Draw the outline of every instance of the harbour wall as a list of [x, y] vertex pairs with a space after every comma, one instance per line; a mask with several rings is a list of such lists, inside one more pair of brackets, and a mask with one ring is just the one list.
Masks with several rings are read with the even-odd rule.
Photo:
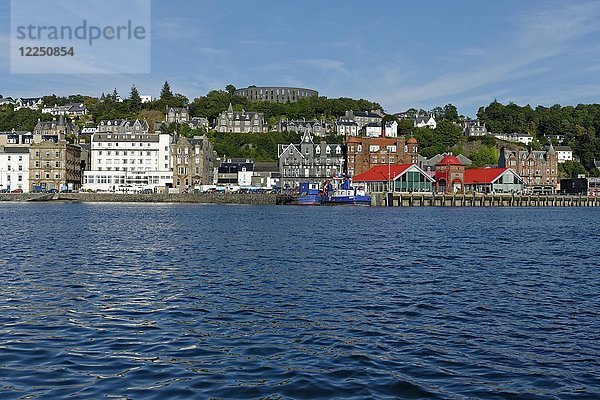
[[[449, 207], [600, 207], [600, 197], [588, 196], [541, 195], [491, 194], [486, 195], [480, 194], [457, 194], [453, 195], [445, 194], [417, 193], [376, 193], [371, 194], [373, 206], [418, 207], [426, 206]], [[6, 201], [19, 202], [52, 201], [93, 202], [169, 203], [241, 204], [257, 205], [293, 204], [294, 197], [290, 195], [234, 193], [144, 194], [99, 193], [25, 193], [21, 194], [9, 193], [0, 193], [0, 202]]]
[[600, 197], [590, 196], [555, 195], [528, 195], [506, 194], [443, 194], [421, 193], [377, 193], [372, 195], [372, 205], [381, 206], [398, 206], [402, 207], [421, 206], [462, 207], [596, 207], [600, 206]]
[[197, 203], [230, 204], [269, 205], [276, 205], [276, 194], [249, 194], [227, 193], [190, 193], [168, 194], [133, 194], [111, 193], [58, 193], [54, 194], [46, 193], [29, 193], [19, 194], [7, 193], [5, 194], [0, 194], [0, 201], [15, 201], [19, 202], [52, 201], [93, 202], [123, 202], [146, 203]]

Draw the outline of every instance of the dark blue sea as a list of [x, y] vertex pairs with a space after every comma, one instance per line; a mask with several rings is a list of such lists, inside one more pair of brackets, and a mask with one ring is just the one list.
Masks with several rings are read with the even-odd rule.
[[280, 399], [383, 398], [416, 399], [600, 399], [600, 208], [382, 208], [124, 204], [0, 203], [0, 399], [183, 399], [224, 398]]

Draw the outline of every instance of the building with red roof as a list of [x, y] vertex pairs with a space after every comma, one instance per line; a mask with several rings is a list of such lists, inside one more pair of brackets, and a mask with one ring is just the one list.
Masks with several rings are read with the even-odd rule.
[[389, 192], [391, 187], [396, 192], [432, 192], [434, 185], [434, 179], [415, 164], [402, 164], [398, 165], [381, 165], [375, 166], [367, 171], [353, 177], [353, 181], [355, 185], [364, 185], [366, 191], [370, 193], [377, 192]]
[[483, 193], [519, 193], [523, 191], [524, 183], [523, 179], [513, 170], [509, 168], [478, 168], [466, 170], [464, 174], [464, 186], [466, 190]]
[[464, 182], [465, 166], [456, 156], [449, 154], [444, 157], [435, 167], [435, 171], [436, 191], [442, 193], [455, 193], [463, 190]]

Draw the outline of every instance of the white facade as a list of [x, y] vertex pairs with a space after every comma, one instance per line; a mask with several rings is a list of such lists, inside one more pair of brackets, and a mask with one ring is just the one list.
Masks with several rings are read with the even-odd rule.
[[151, 95], [140, 95], [141, 101], [141, 103], [147, 103], [152, 101], [153, 100]]
[[563, 163], [567, 161], [573, 161], [573, 153], [572, 149], [568, 146], [557, 146], [555, 151], [556, 151], [557, 156], [558, 160], [558, 163]]
[[436, 129], [437, 125], [437, 123], [433, 115], [428, 115], [430, 116], [415, 116], [414, 119], [413, 123], [414, 127], [427, 127], [432, 129]]
[[91, 147], [91, 170], [84, 172], [84, 190], [119, 191], [138, 191], [150, 188], [161, 188], [172, 185], [172, 174], [170, 152], [172, 137], [168, 134], [156, 134], [144, 132], [138, 133], [97, 133], [92, 136]]
[[530, 145], [533, 141], [533, 137], [527, 134], [514, 133], [511, 133], [507, 134], [495, 134], [494, 137], [500, 140], [508, 141], [513, 142], [517, 142], [522, 143], [526, 145]]
[[24, 192], [29, 192], [29, 149], [25, 147], [18, 148], [0, 148], [0, 190], [12, 191], [20, 188]]

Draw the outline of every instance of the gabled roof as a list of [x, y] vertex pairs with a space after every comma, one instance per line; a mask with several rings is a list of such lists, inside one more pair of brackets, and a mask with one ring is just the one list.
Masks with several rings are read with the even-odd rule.
[[474, 169], [470, 169], [465, 171], [464, 176], [464, 184], [489, 184], [493, 183], [506, 173], [512, 173], [516, 176], [521, 180], [521, 179], [512, 169], [508, 168], [478, 168]]
[[556, 149], [554, 150], [559, 151], [567, 152], [571, 151], [571, 152], [573, 151], [571, 147], [569, 146], [558, 146], [554, 148]]
[[365, 172], [352, 177], [354, 182], [383, 182], [397, 179], [410, 170], [418, 171], [433, 183], [433, 179], [431, 177], [415, 164], [400, 164], [398, 165], [377, 165]]

